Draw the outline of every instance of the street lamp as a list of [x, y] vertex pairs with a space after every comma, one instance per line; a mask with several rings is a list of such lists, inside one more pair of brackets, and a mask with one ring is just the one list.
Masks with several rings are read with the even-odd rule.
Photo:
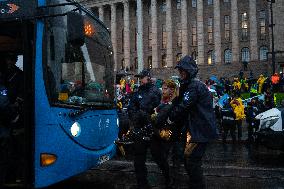
[[267, 0], [267, 2], [270, 2], [270, 23], [269, 27], [271, 27], [271, 41], [272, 53], [271, 51], [272, 57], [272, 61], [273, 75], [275, 72], [275, 56], [274, 41], [274, 30], [273, 15], [273, 3], [275, 3], [275, 0]]

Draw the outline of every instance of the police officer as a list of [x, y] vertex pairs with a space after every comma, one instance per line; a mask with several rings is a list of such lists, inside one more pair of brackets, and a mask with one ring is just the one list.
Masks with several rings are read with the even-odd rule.
[[223, 130], [222, 139], [224, 144], [225, 142], [226, 144], [227, 135], [229, 131], [232, 138], [233, 143], [237, 142], [236, 141], [236, 133], [235, 135], [236, 129], [236, 124], [235, 119], [236, 117], [232, 107], [231, 106], [229, 102], [226, 102], [224, 106], [221, 111], [221, 122]]
[[23, 163], [20, 154], [23, 154], [22, 151], [24, 149], [22, 140], [23, 134], [23, 112], [22, 108], [24, 92], [23, 83], [24, 79], [23, 75], [23, 71], [19, 69], [16, 65], [17, 59], [17, 54], [10, 52], [0, 53], [0, 66], [1, 82], [2, 86], [1, 95], [2, 95], [1, 99], [4, 99], [3, 95], [7, 97], [6, 102], [6, 107], [1, 109], [2, 111], [0, 115], [5, 115], [5, 118], [2, 116], [0, 121], [5, 124], [6, 129], [9, 133], [6, 141], [14, 141], [12, 142], [6, 142], [5, 144], [6, 152], [3, 153], [9, 154], [9, 158], [5, 159], [8, 161], [6, 163], [9, 170], [7, 172], [11, 174], [7, 174], [5, 178], [6, 182], [14, 181], [16, 176], [20, 176], [20, 170], [16, 169], [15, 161], [19, 164]]
[[[140, 85], [137, 92], [133, 93], [129, 103], [128, 109], [129, 117], [132, 123], [133, 123], [134, 129], [140, 129], [150, 124], [150, 117], [154, 112], [154, 108], [158, 106], [160, 102], [161, 97], [161, 93], [159, 89], [151, 82], [151, 76], [149, 70], [142, 70], [142, 72], [136, 75], [140, 80]], [[134, 163], [135, 171], [138, 187], [138, 188], [142, 189], [146, 189], [151, 188], [147, 180], [147, 171], [145, 163], [146, 159], [147, 150], [150, 145], [151, 140], [150, 142], [147, 137], [143, 136], [143, 133], [138, 134], [139, 136], [135, 136], [134, 143]]]
[[18, 110], [17, 110], [19, 106], [18, 102], [22, 102], [23, 100], [23, 74], [21, 70], [15, 65], [17, 60], [17, 55], [13, 53], [5, 52], [7, 53], [0, 54], [0, 85], [1, 99], [0, 104], [2, 112], [1, 115], [6, 115], [1, 117], [2, 124], [4, 121], [6, 125], [17, 121], [19, 117], [18, 114]]
[[[179, 171], [182, 158], [182, 146], [180, 140], [179, 133], [180, 135], [180, 129], [179, 125], [171, 124], [167, 122], [168, 115], [172, 107], [172, 101], [175, 97], [177, 93], [177, 84], [172, 80], [166, 80], [162, 85], [162, 98], [161, 102], [159, 106], [155, 108], [155, 114], [152, 114], [151, 118], [152, 117], [154, 132], [155, 133], [152, 139], [151, 146], [151, 150], [153, 158], [158, 165], [162, 172], [165, 179], [165, 189], [173, 189], [177, 188], [180, 183], [178, 182], [179, 178]], [[171, 157], [173, 165], [171, 171], [171, 175], [168, 160], [169, 155]], [[159, 115], [158, 120], [157, 119], [157, 115]]]
[[3, 78], [5, 82], [5, 84], [6, 88], [7, 86], [9, 99], [12, 104], [16, 102], [20, 102], [23, 101], [23, 90], [24, 92], [23, 85], [23, 71], [16, 66], [16, 64], [18, 57], [15, 53], [8, 52], [6, 53], [1, 55], [1, 60], [2, 58], [3, 62], [0, 69], [3, 75]]
[[179, 97], [173, 100], [173, 107], [168, 118], [168, 122], [179, 122], [183, 120], [183, 125], [187, 130], [186, 134], [182, 134], [186, 143], [184, 151], [185, 162], [184, 160], [186, 170], [189, 176], [189, 188], [199, 189], [200, 188], [206, 188], [203, 179], [202, 162], [201, 160], [205, 152], [206, 147], [209, 141], [217, 137], [217, 131], [215, 123], [215, 116], [213, 108], [213, 101], [209, 91], [205, 84], [197, 79], [195, 79], [198, 72], [198, 68], [196, 62], [189, 56], [184, 56], [178, 63], [176, 67], [178, 69], [181, 81], [181, 84], [179, 93]]

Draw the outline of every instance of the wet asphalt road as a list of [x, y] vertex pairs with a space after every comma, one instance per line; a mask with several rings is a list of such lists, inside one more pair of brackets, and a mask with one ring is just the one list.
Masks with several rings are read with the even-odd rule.
[[[208, 147], [203, 162], [204, 173], [206, 180], [206, 188], [242, 188], [257, 189], [261, 188], [284, 189], [284, 153], [267, 149], [262, 147], [256, 150], [254, 146], [248, 145], [244, 143], [234, 145], [232, 144], [223, 144], [219, 141], [211, 144]], [[132, 156], [130, 155], [125, 158], [118, 157], [104, 164], [97, 168], [90, 170], [85, 173], [50, 187], [48, 189], [66, 188], [79, 189], [89, 188], [100, 189], [135, 189], [135, 176], [132, 161]], [[148, 176], [150, 184], [156, 189], [163, 188], [163, 179], [155, 163], [151, 161], [151, 157], [149, 156], [147, 164], [149, 174]], [[186, 172], [182, 169], [179, 189], [187, 188], [186, 183], [187, 177]]]

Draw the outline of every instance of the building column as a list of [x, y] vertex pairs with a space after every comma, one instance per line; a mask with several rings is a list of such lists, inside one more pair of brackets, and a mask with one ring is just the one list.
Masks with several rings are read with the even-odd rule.
[[104, 21], [104, 8], [105, 7], [101, 6], [99, 8], [99, 18], [103, 23]]
[[182, 40], [182, 56], [188, 55], [188, 13], [187, 0], [181, 0], [181, 18]]
[[214, 40], [215, 54], [215, 58], [216, 64], [220, 64], [222, 62], [221, 41], [221, 26], [220, 21], [221, 23], [220, 12], [220, 0], [214, 0]]
[[167, 50], [166, 48], [167, 55], [166, 59], [167, 65], [167, 67], [173, 67], [173, 55], [172, 40], [172, 7], [171, 0], [167, 0], [166, 3], [167, 8], [166, 15], [166, 23], [167, 39]]
[[238, 33], [239, 31], [238, 14], [238, 7], [237, 0], [231, 0], [231, 15], [232, 33], [232, 60], [233, 62], [237, 62], [241, 61], [239, 59], [240, 50], [239, 49], [239, 37]]
[[249, 0], [249, 12], [250, 28], [249, 26], [250, 32], [250, 60], [253, 61], [257, 61], [258, 59], [259, 49], [258, 51], [257, 34], [257, 27], [256, 10], [256, 0]]
[[123, 2], [124, 10], [124, 42], [124, 56], [125, 68], [126, 68], [130, 69], [130, 29], [129, 12], [129, 2], [130, 1], [126, 0]]
[[137, 10], [137, 44], [137, 49], [138, 67], [138, 73], [139, 73], [143, 70], [144, 64], [144, 59], [143, 42], [143, 4], [142, 0], [136, 0]]
[[159, 67], [158, 58], [158, 35], [157, 18], [157, 0], [151, 0], [151, 20], [152, 38], [152, 68], [157, 68]]
[[198, 56], [197, 63], [200, 64], [205, 64], [204, 57], [204, 34], [203, 11], [203, 0], [198, 0], [197, 3], [197, 33], [198, 51]]
[[117, 30], [116, 25], [117, 21], [116, 14], [116, 4], [111, 4], [111, 37], [112, 41], [113, 49], [114, 65], [115, 63], [114, 69], [115, 71], [119, 70], [118, 66], [117, 57]]

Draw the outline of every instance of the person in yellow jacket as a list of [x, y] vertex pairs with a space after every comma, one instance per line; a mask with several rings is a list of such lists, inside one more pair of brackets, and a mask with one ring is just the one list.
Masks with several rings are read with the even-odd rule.
[[233, 86], [234, 90], [240, 90], [241, 88], [241, 84], [238, 78], [234, 78]]
[[230, 103], [232, 107], [236, 117], [235, 120], [236, 120], [236, 124], [238, 132], [238, 140], [240, 141], [242, 137], [242, 122], [244, 118], [245, 120], [244, 104], [243, 106], [242, 99], [239, 97], [234, 97], [232, 101]]
[[258, 93], [262, 93], [262, 91], [263, 85], [266, 79], [263, 75], [262, 75], [262, 73], [257, 81], [258, 87]]
[[241, 89], [246, 92], [248, 92], [249, 86], [247, 80], [247, 78], [243, 78], [245, 79], [241, 79], [241, 83], [240, 81], [241, 85]]
[[238, 95], [240, 94], [241, 86], [241, 84], [238, 78], [234, 78], [233, 85], [232, 83], [233, 88], [233, 92]]

